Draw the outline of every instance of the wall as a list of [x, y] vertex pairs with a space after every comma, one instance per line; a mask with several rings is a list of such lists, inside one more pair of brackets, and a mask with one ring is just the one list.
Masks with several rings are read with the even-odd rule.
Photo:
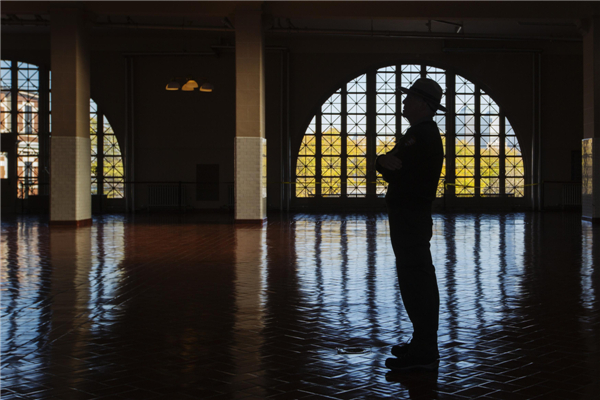
[[[331, 93], [347, 81], [371, 68], [399, 62], [425, 62], [454, 72], [482, 85], [505, 111], [519, 137], [524, 158], [529, 161], [533, 123], [533, 56], [529, 53], [447, 53], [442, 49], [449, 47], [542, 49], [542, 171], [544, 180], [571, 180], [571, 150], [579, 150], [582, 137], [582, 61], [581, 44], [453, 41], [388, 39], [378, 38], [289, 36], [267, 35], [267, 47], [287, 47], [290, 52], [290, 132], [292, 140], [292, 170], [303, 133], [314, 112]], [[197, 202], [193, 187], [188, 202], [193, 208], [220, 208], [227, 204], [226, 182], [233, 182], [233, 147], [235, 131], [235, 71], [233, 50], [223, 49], [219, 56], [197, 57], [136, 57], [134, 79], [135, 181], [195, 181], [196, 163], [220, 164], [221, 200], [214, 202]], [[165, 31], [110, 31], [94, 29], [91, 34], [91, 95], [105, 113], [122, 144], [126, 127], [126, 60], [122, 53], [149, 51], [208, 51], [211, 45], [232, 43], [233, 36], [228, 33]], [[271, 50], [266, 52], [266, 128], [268, 163], [268, 206], [272, 209], [281, 207], [280, 189], [284, 180], [281, 169], [283, 138], [287, 122], [282, 114], [286, 100], [282, 95], [282, 51]], [[49, 34], [42, 29], [37, 35], [2, 33], [2, 55], [38, 64], [50, 61]], [[189, 75], [208, 79], [216, 86], [213, 93], [166, 92], [164, 87], [172, 77]], [[136, 192], [136, 208], [144, 208], [147, 203], [144, 187]], [[547, 205], [557, 203], [559, 194], [549, 194]]]

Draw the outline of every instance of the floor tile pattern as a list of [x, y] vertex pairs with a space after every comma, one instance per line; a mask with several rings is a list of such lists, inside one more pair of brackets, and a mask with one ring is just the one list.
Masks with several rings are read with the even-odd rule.
[[48, 227], [47, 218], [36, 216], [3, 216], [1, 243], [1, 399], [515, 399], [600, 399], [600, 279], [595, 263], [600, 253], [600, 227], [581, 220], [576, 212], [549, 213], [521, 213], [435, 214], [431, 248], [437, 271], [441, 300], [439, 370], [433, 373], [398, 374], [389, 372], [383, 365], [392, 345], [410, 338], [411, 326], [401, 304], [385, 214], [308, 214], [270, 215], [266, 226], [234, 225], [230, 217], [189, 214], [106, 215], [94, 217], [94, 226], [76, 229]]

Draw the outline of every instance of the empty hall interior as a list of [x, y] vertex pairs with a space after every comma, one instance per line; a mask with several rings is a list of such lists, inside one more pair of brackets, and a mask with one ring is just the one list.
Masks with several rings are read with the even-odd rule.
[[[600, 2], [306, 1], [2, 1], [1, 22], [1, 399], [598, 399], [600, 391], [600, 279], [597, 265], [600, 249]], [[384, 367], [392, 346], [410, 340], [413, 328], [401, 300], [385, 202], [387, 184], [375, 169], [375, 158], [390, 151], [410, 126], [402, 111], [403, 92], [419, 78], [432, 78], [442, 87], [445, 110], [434, 115], [444, 146], [444, 163], [433, 207], [433, 235], [430, 243], [440, 294], [438, 369], [399, 374]]]

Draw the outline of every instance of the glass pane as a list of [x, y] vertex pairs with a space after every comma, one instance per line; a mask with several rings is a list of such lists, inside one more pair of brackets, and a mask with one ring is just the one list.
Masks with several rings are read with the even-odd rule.
[[377, 72], [376, 77], [376, 91], [379, 93], [395, 93], [396, 89], [396, 80], [395, 67], [387, 67], [392, 69], [391, 71], [386, 68], [385, 69], [381, 69]]
[[455, 105], [455, 110], [456, 114], [471, 114], [475, 113], [475, 94], [456, 94], [455, 99], [456, 104]]
[[474, 137], [470, 136], [456, 136], [455, 149], [457, 156], [467, 156], [465, 155], [471, 156], [475, 154], [475, 141]]
[[39, 119], [37, 113], [19, 113], [17, 117], [18, 129], [18, 134], [33, 135], [37, 135], [39, 131]]
[[376, 131], [378, 135], [395, 135], [396, 131], [396, 115], [377, 115], [376, 120]]
[[349, 93], [366, 92], [367, 88], [367, 79], [366, 74], [364, 74], [348, 82], [347, 87], [347, 92]]
[[500, 131], [500, 120], [499, 116], [487, 115], [482, 115], [480, 118], [480, 129], [482, 135], [499, 135]]
[[524, 170], [524, 166], [523, 161], [521, 157], [506, 157], [505, 164], [505, 175], [508, 177], [520, 177], [524, 176], [525, 171]]
[[366, 157], [348, 157], [347, 162], [347, 175], [350, 177], [362, 177], [366, 176], [367, 172], [366, 167], [367, 163], [366, 161]]
[[481, 114], [498, 114], [499, 112], [499, 106], [493, 101], [489, 95], [485, 94], [482, 93], [480, 97], [480, 106]]
[[109, 199], [120, 198], [124, 198], [124, 183], [123, 179], [112, 179], [108, 178], [110, 179], [105, 179], [104, 186], [104, 193]]
[[314, 116], [309, 124], [305, 133], [307, 135], [314, 135], [316, 131], [316, 116]]
[[339, 135], [341, 132], [341, 115], [331, 115], [323, 114], [322, 117], [322, 134], [332, 134]]
[[321, 110], [323, 114], [339, 114], [341, 111], [341, 94], [337, 93], [334, 93], [330, 98], [323, 103]]
[[360, 178], [348, 177], [347, 191], [348, 197], [365, 197], [367, 192], [367, 182], [366, 178]]
[[456, 75], [455, 86], [455, 92], [458, 93], [474, 93], [475, 91], [475, 85], [471, 82], [464, 78], [458, 75]]
[[438, 126], [438, 128], [440, 132], [441, 135], [445, 135], [446, 133], [446, 116], [444, 115], [436, 115], [435, 117], [434, 115], [434, 120]]
[[8, 179], [8, 153], [6, 152], [1, 152], [0, 155], [0, 179]]
[[39, 72], [37, 67], [32, 67], [35, 69], [19, 69], [17, 73], [18, 81], [18, 87], [19, 91], [35, 91], [39, 90]]
[[314, 136], [311, 136], [307, 135], [305, 136], [304, 136], [302, 141], [299, 153], [300, 156], [313, 155], [314, 157], [316, 150], [316, 140]]
[[480, 152], [481, 156], [494, 156], [499, 155], [500, 151], [500, 138], [496, 136], [482, 136], [481, 141]]
[[505, 150], [506, 156], [521, 156], [520, 146], [519, 145], [517, 138], [514, 136], [507, 136], [505, 139], [506, 147], [505, 145]]
[[525, 192], [524, 182], [524, 178], [507, 178], [505, 185], [505, 192], [509, 195], [516, 197], [523, 197]]
[[12, 129], [12, 125], [11, 112], [12, 108], [11, 93], [10, 91], [1, 91], [0, 114], [0, 133], [10, 133]]
[[457, 115], [455, 118], [455, 127], [457, 135], [471, 135], [475, 134], [475, 117], [471, 115], [464, 115], [466, 116]]
[[495, 177], [496, 178], [481, 178], [481, 189], [480, 194], [482, 197], [497, 196], [500, 194], [500, 187], [499, 178]]
[[96, 113], [90, 113], [90, 133], [92, 134], [96, 134], [98, 131], [98, 117]]
[[296, 172], [297, 177], [315, 176], [316, 169], [316, 164], [315, 157], [298, 157]]
[[380, 173], [377, 174], [376, 188], [376, 192], [378, 197], [384, 197], [386, 193], [388, 184], [383, 179]]
[[122, 177], [124, 174], [123, 165], [121, 157], [105, 157], [103, 161], [103, 169], [104, 177]]
[[91, 158], [91, 172], [92, 180], [93, 182], [96, 178], [98, 174], [98, 162], [97, 157], [93, 156]]
[[321, 192], [323, 197], [340, 197], [341, 193], [341, 178], [323, 178], [321, 184]]
[[363, 114], [367, 112], [367, 107], [366, 103], [367, 96], [363, 93], [349, 93], [347, 96], [347, 105], [348, 113], [353, 114]]
[[339, 177], [341, 174], [341, 157], [323, 157], [321, 165], [321, 173], [323, 177]]
[[461, 178], [457, 177], [455, 181], [455, 193], [457, 197], [470, 197], [474, 196], [475, 190], [475, 182], [474, 178]]
[[418, 79], [421, 77], [420, 73], [421, 69], [421, 65], [401, 65], [401, 87], [408, 88]]
[[302, 198], [311, 197], [315, 197], [315, 187], [316, 187], [314, 178], [297, 178], [296, 183], [296, 197]]
[[121, 155], [117, 139], [115, 135], [105, 135], [104, 138], [104, 155], [108, 155], [113, 156]]
[[2, 66], [0, 74], [0, 78], [1, 89], [4, 90], [10, 90], [12, 87], [12, 72], [10, 68], [10, 63], [9, 61], [7, 66], [6, 63], [8, 62], [3, 61], [2, 62]]
[[396, 111], [396, 95], [387, 93], [378, 93], [376, 97], [376, 112], [379, 114], [394, 114]]
[[347, 136], [347, 154], [350, 156], [366, 156], [367, 152], [367, 141], [366, 136]]
[[356, 115], [347, 115], [347, 128], [348, 134], [366, 134], [367, 124], [367, 119], [366, 115], [362, 114]]
[[377, 156], [384, 154], [391, 151], [395, 145], [395, 136], [381, 136], [376, 138], [376, 150]]
[[482, 177], [495, 177], [499, 176], [500, 172], [500, 161], [499, 157], [481, 157], [480, 162], [480, 173]]
[[111, 126], [106, 117], [105, 115], [103, 118], [103, 123], [104, 133], [110, 135], [114, 135], [114, 132]]
[[322, 137], [322, 141], [321, 146], [323, 155], [334, 155], [338, 156], [341, 155], [341, 148], [342, 142], [340, 136], [331, 136], [327, 135]]
[[457, 177], [470, 177], [474, 176], [475, 170], [475, 161], [474, 157], [457, 157], [455, 161], [455, 173]]
[[440, 178], [437, 189], [436, 193], [436, 197], [439, 198], [443, 197], [445, 193], [445, 186], [444, 184], [445, 180], [444, 178]]
[[31, 155], [17, 156], [17, 175], [18, 179], [17, 184], [17, 194], [19, 198], [24, 199], [38, 194], [38, 156]]

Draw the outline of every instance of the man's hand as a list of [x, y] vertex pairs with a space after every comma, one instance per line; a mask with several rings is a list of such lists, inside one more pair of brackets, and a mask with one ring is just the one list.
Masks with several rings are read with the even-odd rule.
[[393, 171], [398, 170], [402, 168], [402, 161], [394, 155], [400, 150], [395, 150], [383, 156], [379, 157], [377, 161], [379, 165], [386, 169]]

